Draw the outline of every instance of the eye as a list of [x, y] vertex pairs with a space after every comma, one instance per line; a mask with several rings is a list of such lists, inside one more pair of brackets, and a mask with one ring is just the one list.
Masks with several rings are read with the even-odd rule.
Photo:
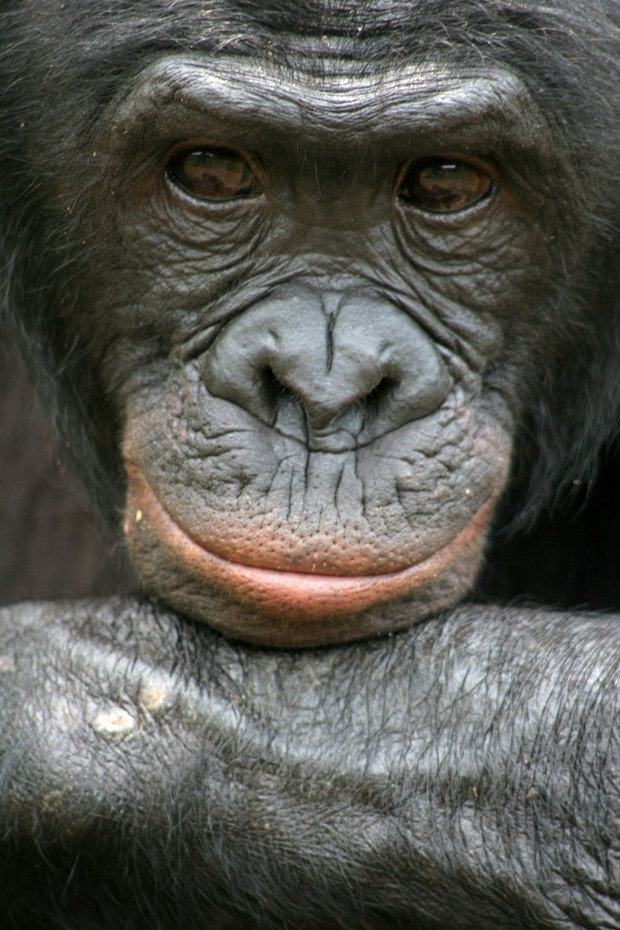
[[474, 166], [463, 162], [435, 157], [416, 162], [410, 168], [401, 186], [399, 193], [402, 199], [421, 209], [436, 213], [447, 213], [466, 209], [490, 194], [493, 189], [493, 182], [485, 172]]
[[196, 199], [208, 201], [222, 201], [258, 195], [261, 190], [260, 185], [244, 158], [235, 152], [224, 148], [215, 148], [205, 147], [186, 150], [175, 156], [168, 165], [167, 173], [172, 182]]

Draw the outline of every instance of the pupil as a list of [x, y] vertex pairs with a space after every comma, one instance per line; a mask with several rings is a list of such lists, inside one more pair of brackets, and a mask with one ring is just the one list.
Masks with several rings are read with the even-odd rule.
[[190, 154], [186, 159], [183, 167], [185, 172], [191, 180], [199, 182], [208, 182], [224, 188], [233, 188], [241, 183], [246, 173], [246, 167], [243, 161], [237, 157], [224, 155], [207, 151], [198, 151]]
[[447, 164], [429, 166], [420, 173], [420, 182], [427, 185], [433, 190], [440, 190], [448, 186], [453, 187], [463, 182], [465, 170], [465, 165]]

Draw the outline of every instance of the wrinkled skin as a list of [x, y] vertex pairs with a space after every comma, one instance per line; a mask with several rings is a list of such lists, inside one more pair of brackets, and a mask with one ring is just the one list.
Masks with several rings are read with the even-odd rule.
[[[517, 11], [496, 0], [317, 4], [228, 0], [112, 4], [18, 0], [0, 6], [0, 179], [4, 328], [19, 345], [56, 431], [127, 547], [146, 597], [20, 604], [0, 612], [0, 915], [11, 930], [223, 930], [227, 928], [411, 928], [415, 930], [521, 930], [619, 927], [618, 614], [582, 608], [620, 608], [617, 428], [620, 418], [619, 234], [620, 26], [617, 3], [529, 2]], [[502, 606], [520, 593], [561, 609]]]
[[620, 920], [617, 787], [618, 731], [608, 725], [618, 711], [619, 629], [615, 619], [465, 608], [391, 639], [313, 652], [258, 651], [237, 645], [148, 604], [113, 600], [9, 608], [2, 640], [3, 723], [0, 744], [5, 754], [2, 815], [13, 836], [1, 863], [5, 910], [23, 915], [19, 927], [245, 928], [265, 927], [412, 928], [615, 928]]
[[[506, 396], [515, 391], [509, 377], [499, 393], [483, 387], [485, 368], [500, 354], [516, 302], [537, 285], [545, 267], [533, 269], [529, 245], [539, 251], [554, 225], [540, 215], [541, 200], [520, 204], [488, 158], [489, 183], [498, 187], [469, 210], [437, 213], [416, 209], [393, 190], [409, 165], [435, 153], [439, 144], [452, 152], [472, 149], [471, 116], [496, 111], [499, 98], [506, 98], [504, 113], [493, 125], [494, 145], [507, 147], [542, 121], [524, 87], [503, 73], [479, 80], [412, 66], [371, 79], [328, 77], [320, 83], [223, 58], [206, 68], [202, 61], [170, 58], [146, 70], [102, 119], [92, 171], [98, 192], [113, 183], [119, 233], [110, 241], [114, 251], [93, 271], [96, 319], [87, 334], [108, 377], [121, 387], [116, 396], [129, 487], [125, 527], [134, 563], [144, 584], [180, 610], [241, 637], [265, 643], [310, 645], [356, 638], [410, 624], [462, 597], [477, 574], [486, 527], [507, 477], [512, 419]], [[225, 200], [190, 198], [171, 174], [161, 176], [161, 148], [172, 134], [208, 140], [208, 150], [241, 152], [261, 185], [258, 195]], [[550, 140], [542, 129], [536, 158], [549, 157]], [[513, 285], [498, 296], [499, 273]], [[168, 360], [168, 374], [161, 380], [162, 350]], [[165, 161], [188, 148], [177, 143]], [[430, 115], [435, 123], [432, 134], [423, 127]], [[476, 126], [476, 146], [487, 148]], [[180, 257], [166, 270], [169, 253]], [[154, 326], [161, 344], [151, 346]], [[249, 123], [249, 107], [260, 115]], [[145, 330], [135, 334], [136, 316]]]

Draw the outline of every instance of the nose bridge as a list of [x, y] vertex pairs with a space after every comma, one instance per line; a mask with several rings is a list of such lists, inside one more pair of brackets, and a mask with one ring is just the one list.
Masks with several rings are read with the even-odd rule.
[[365, 288], [318, 288], [299, 283], [283, 286], [227, 324], [206, 353], [203, 378], [210, 393], [238, 404], [269, 425], [274, 427], [286, 408], [294, 405], [302, 413], [309, 447], [338, 451], [371, 439], [432, 411], [445, 397], [450, 385], [447, 372], [429, 336], [408, 316], [384, 296]]
[[[281, 194], [280, 210], [294, 222], [297, 234], [306, 242], [312, 240], [314, 230], [320, 236], [330, 231], [357, 232], [368, 229], [389, 216], [388, 203], [391, 199], [391, 176], [397, 170], [396, 166], [377, 165], [379, 154], [367, 145], [362, 146], [359, 141], [346, 143], [341, 130], [336, 133], [328, 133], [321, 142], [307, 142], [281, 162], [278, 158], [278, 170], [275, 187]], [[329, 250], [335, 255], [342, 254], [339, 249]]]
[[360, 182], [357, 177], [348, 177], [346, 183], [320, 177], [299, 181], [300, 187], [282, 208], [294, 223], [295, 236], [310, 253], [323, 251], [332, 257], [350, 255], [353, 262], [366, 253], [365, 242], [372, 229], [389, 221], [389, 199], [385, 196], [380, 183], [372, 184]]

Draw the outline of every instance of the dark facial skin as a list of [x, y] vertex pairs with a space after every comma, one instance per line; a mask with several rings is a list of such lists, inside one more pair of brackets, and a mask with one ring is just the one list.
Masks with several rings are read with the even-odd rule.
[[537, 185], [561, 172], [560, 152], [551, 153], [549, 130], [524, 86], [508, 73], [454, 76], [449, 69], [413, 66], [357, 78], [338, 71], [322, 80], [241, 61], [168, 58], [139, 74], [102, 120], [86, 185], [114, 204], [108, 251], [85, 271], [96, 318], [69, 322], [92, 347], [116, 406], [128, 483], [125, 529], [135, 567], [145, 587], [185, 613], [243, 639], [278, 645], [311, 645], [355, 639], [407, 626], [462, 598], [476, 578], [491, 516], [507, 478], [515, 413], [510, 369], [499, 384], [486, 380], [507, 346], [531, 338], [530, 307], [553, 269], [538, 258], [558, 218], [542, 212]]

